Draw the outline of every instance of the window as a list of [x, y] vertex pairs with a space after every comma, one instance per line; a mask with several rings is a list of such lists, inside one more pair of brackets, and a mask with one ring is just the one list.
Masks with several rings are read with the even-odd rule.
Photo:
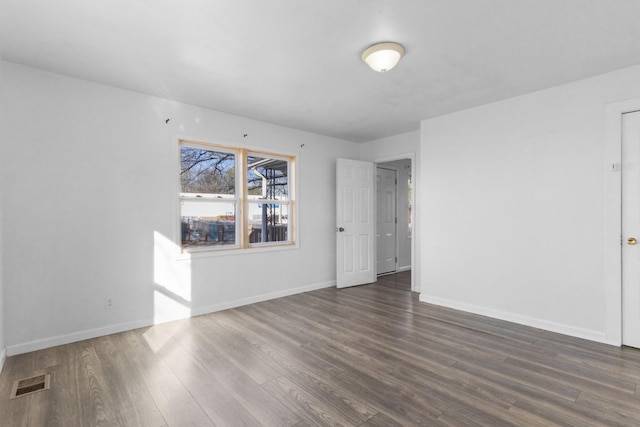
[[180, 216], [182, 249], [190, 251], [226, 248], [230, 249], [293, 244], [293, 184], [291, 180], [295, 157], [213, 145], [184, 140], [180, 140]]

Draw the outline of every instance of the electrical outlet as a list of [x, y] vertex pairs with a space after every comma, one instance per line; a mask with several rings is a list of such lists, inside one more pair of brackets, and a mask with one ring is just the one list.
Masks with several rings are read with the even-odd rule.
[[111, 298], [107, 298], [105, 302], [105, 310], [111, 310], [113, 307], [113, 300]]

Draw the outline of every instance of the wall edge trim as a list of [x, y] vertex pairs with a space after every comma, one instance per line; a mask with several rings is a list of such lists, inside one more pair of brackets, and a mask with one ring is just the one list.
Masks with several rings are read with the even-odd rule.
[[0, 372], [1, 374], [7, 357], [7, 350], [6, 348], [1, 351], [0, 352]]

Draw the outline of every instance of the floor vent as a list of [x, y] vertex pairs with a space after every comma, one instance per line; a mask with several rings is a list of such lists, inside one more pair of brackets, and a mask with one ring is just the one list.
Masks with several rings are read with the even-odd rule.
[[50, 389], [50, 374], [43, 374], [15, 381], [12, 388], [10, 399], [12, 399], [35, 393], [41, 391]]

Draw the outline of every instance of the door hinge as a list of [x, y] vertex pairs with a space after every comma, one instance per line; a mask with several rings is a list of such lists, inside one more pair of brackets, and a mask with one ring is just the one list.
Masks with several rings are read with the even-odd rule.
[[398, 222], [398, 218], [396, 216], [395, 218], [395, 224], [399, 223]]
[[395, 262], [397, 263], [398, 262], [398, 258], [396, 256], [395, 258]]

